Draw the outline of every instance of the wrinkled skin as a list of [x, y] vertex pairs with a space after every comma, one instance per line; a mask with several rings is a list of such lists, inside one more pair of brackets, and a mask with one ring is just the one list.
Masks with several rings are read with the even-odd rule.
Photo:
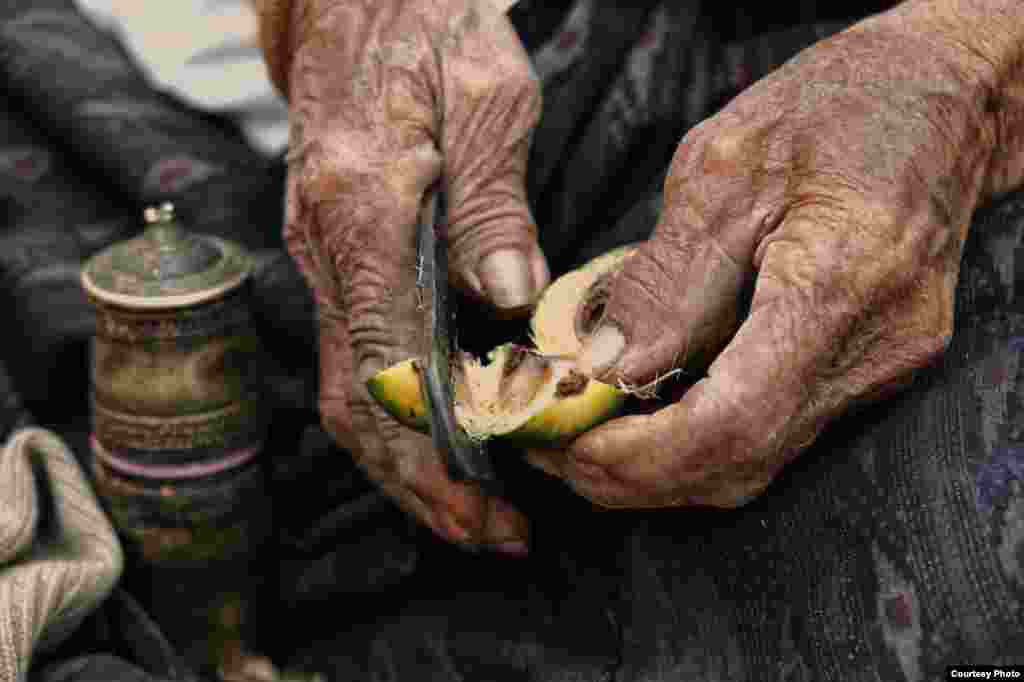
[[[1009, 0], [934, 0], [907, 3], [806, 51], [685, 136], [666, 182], [662, 219], [652, 238], [608, 286], [604, 320], [581, 359], [582, 369], [605, 380], [641, 387], [673, 368], [713, 358], [706, 377], [673, 404], [653, 414], [618, 418], [578, 439], [567, 451], [532, 452], [529, 460], [599, 504], [609, 506], [740, 505], [753, 497], [832, 420], [852, 406], [887, 395], [944, 351], [953, 327], [953, 296], [966, 229], [978, 203], [1020, 183], [1022, 106], [1019, 11]], [[448, 231], [457, 286], [512, 309], [524, 302], [506, 286], [486, 287], [479, 269], [491, 252], [512, 250], [526, 255], [530, 297], [548, 278], [521, 187], [529, 135], [539, 110], [537, 89], [515, 35], [494, 7], [465, 1], [355, 2], [309, 0], [293, 16], [290, 98], [297, 124], [291, 159], [286, 236], [290, 250], [313, 285], [321, 311], [321, 411], [328, 430], [400, 504], [448, 540], [522, 552], [529, 533], [522, 516], [506, 504], [449, 481], [427, 438], [400, 427], [368, 398], [364, 381], [381, 368], [423, 352], [422, 321], [416, 307], [414, 225], [434, 180], [444, 175], [453, 222]], [[748, 285], [755, 291], [748, 318], [739, 320], [739, 294]]]
[[454, 285], [507, 313], [523, 312], [550, 278], [526, 202], [523, 182], [530, 135], [540, 113], [539, 87], [523, 49], [500, 7], [485, 0], [293, 0], [291, 12], [291, 59], [288, 89], [294, 128], [290, 157], [285, 238], [288, 249], [313, 287], [320, 315], [320, 411], [325, 428], [402, 507], [450, 541], [515, 553], [523, 553], [528, 531], [523, 515], [502, 501], [487, 497], [473, 486], [451, 482], [428, 437], [403, 428], [371, 399], [364, 384], [374, 373], [409, 357], [425, 357], [423, 317], [416, 287], [416, 228], [420, 215], [431, 216], [433, 186], [443, 177]]
[[[533, 452], [530, 459], [600, 505], [619, 507], [654, 507], [698, 504], [731, 507], [747, 502], [763, 490], [786, 463], [808, 447], [827, 424], [849, 408], [890, 394], [945, 351], [953, 329], [954, 295], [963, 245], [971, 217], [979, 203], [1020, 183], [1024, 161], [1024, 89], [1019, 36], [1002, 44], [987, 36], [1010, 37], [1005, 28], [1024, 24], [1023, 11], [998, 2], [939, 2], [908, 3], [815, 46], [751, 88], [686, 136], [676, 153], [665, 186], [663, 215], [652, 238], [608, 287], [603, 326], [594, 333], [579, 362], [586, 373], [634, 387], [647, 385], [670, 369], [714, 356], [705, 376], [676, 402], [654, 413], [620, 418], [579, 438], [567, 453]], [[737, 302], [743, 286], [754, 286], [750, 315], [739, 321]]]

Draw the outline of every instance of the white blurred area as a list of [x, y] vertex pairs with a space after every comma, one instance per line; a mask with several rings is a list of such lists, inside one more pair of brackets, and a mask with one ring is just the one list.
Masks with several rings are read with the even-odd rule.
[[270, 156], [282, 153], [288, 142], [288, 113], [286, 104], [270, 82], [259, 46], [257, 15], [251, 0], [175, 0], [171, 3], [140, 0], [73, 0], [79, 10], [98, 26], [116, 35], [154, 87], [169, 93], [199, 109], [233, 117], [252, 146]]
[[[78, 9], [97, 26], [116, 35], [154, 87], [171, 94], [199, 109], [233, 117], [252, 146], [270, 156], [281, 154], [287, 149], [289, 132], [287, 104], [270, 82], [259, 46], [257, 17], [254, 0], [73, 0]], [[517, 0], [476, 0], [482, 4], [490, 4], [504, 14]]]

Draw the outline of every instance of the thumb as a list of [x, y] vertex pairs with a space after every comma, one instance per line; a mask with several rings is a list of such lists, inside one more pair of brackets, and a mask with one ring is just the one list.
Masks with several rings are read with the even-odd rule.
[[666, 229], [661, 224], [651, 239], [640, 246], [635, 254], [626, 260], [622, 269], [603, 282], [599, 281], [587, 296], [585, 307], [595, 311], [589, 318], [593, 329], [584, 341], [579, 360], [579, 369], [585, 374], [635, 389], [653, 382], [659, 374], [678, 367], [695, 367], [706, 363], [709, 355], [723, 346], [738, 325], [738, 303], [745, 276], [734, 260], [706, 235]]
[[464, 29], [457, 44], [452, 47], [442, 65], [443, 127], [440, 137], [445, 166], [447, 201], [449, 209], [447, 232], [454, 285], [500, 309], [512, 311], [528, 307], [550, 280], [549, 268], [537, 242], [537, 229], [526, 201], [525, 176], [531, 135], [541, 112], [540, 88], [526, 54], [507, 19], [497, 10], [481, 3], [476, 20]]

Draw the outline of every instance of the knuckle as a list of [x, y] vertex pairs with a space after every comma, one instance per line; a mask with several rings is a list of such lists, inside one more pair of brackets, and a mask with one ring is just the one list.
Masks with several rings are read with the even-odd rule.
[[376, 417], [372, 402], [357, 398], [349, 398], [344, 404], [344, 408], [338, 407], [339, 410], [344, 409], [348, 411], [349, 419], [353, 432], [362, 434], [373, 430]]
[[735, 116], [720, 114], [714, 121], [715, 125], [702, 130], [702, 134], [695, 138], [700, 142], [703, 171], [708, 174], [721, 176], [748, 175], [765, 165], [771, 148], [778, 145], [785, 137], [775, 124], [761, 120], [740, 120]]
[[321, 205], [345, 196], [352, 196], [359, 188], [360, 171], [358, 165], [348, 152], [347, 145], [333, 146], [330, 151], [322, 150], [318, 153], [309, 153], [297, 180], [297, 190], [306, 203], [312, 205]]
[[393, 332], [379, 325], [362, 325], [356, 324], [353, 329], [352, 338], [353, 350], [356, 367], [357, 380], [364, 384], [378, 372], [398, 361], [397, 357], [398, 345], [394, 337]]
[[672, 308], [684, 301], [674, 289], [676, 284], [682, 284], [682, 274], [690, 267], [712, 262], [719, 257], [710, 244], [687, 232], [666, 230], [657, 234], [655, 239], [645, 244], [628, 260], [619, 274], [612, 279], [613, 293], [621, 289], [630, 298], [637, 297], [647, 303], [655, 304], [660, 307]]
[[[508, 49], [500, 45], [487, 46], [486, 58], [463, 59], [452, 63], [451, 74], [458, 93], [457, 97], [448, 98], [447, 106], [452, 107], [455, 118], [476, 118], [487, 124], [487, 119], [496, 119], [494, 130], [501, 130], [503, 137], [520, 138], [536, 123], [540, 116], [542, 107], [542, 94], [540, 81], [527, 57], [519, 50]], [[486, 118], [482, 119], [472, 113], [483, 113]]]
[[660, 308], [667, 306], [668, 301], [672, 300], [672, 296], [662, 285], [661, 279], [666, 273], [666, 267], [670, 264], [659, 253], [645, 254], [631, 263], [629, 268], [623, 271], [615, 281], [611, 300], [614, 304], [615, 294], [621, 291], [625, 292], [624, 298], [643, 301], [647, 304], [653, 304]]
[[377, 432], [382, 442], [395, 460], [404, 461], [404, 466], [400, 467], [401, 480], [408, 481], [415, 478], [413, 469], [409, 467], [412, 461], [412, 457], [395, 457], [395, 446], [407, 438], [409, 431], [392, 417], [378, 409], [375, 412]]
[[713, 166], [717, 164], [729, 164], [743, 159], [749, 150], [751, 137], [745, 130], [737, 128], [726, 128], [707, 138], [704, 143], [705, 166]]

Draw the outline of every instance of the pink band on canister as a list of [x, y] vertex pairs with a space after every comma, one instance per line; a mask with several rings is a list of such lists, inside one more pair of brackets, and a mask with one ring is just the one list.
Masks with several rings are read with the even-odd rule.
[[262, 443], [252, 447], [206, 462], [177, 465], [147, 465], [135, 463], [113, 454], [106, 450], [93, 434], [90, 439], [93, 451], [97, 457], [112, 468], [122, 473], [141, 478], [169, 480], [203, 478], [242, 466], [256, 457], [262, 448]]

